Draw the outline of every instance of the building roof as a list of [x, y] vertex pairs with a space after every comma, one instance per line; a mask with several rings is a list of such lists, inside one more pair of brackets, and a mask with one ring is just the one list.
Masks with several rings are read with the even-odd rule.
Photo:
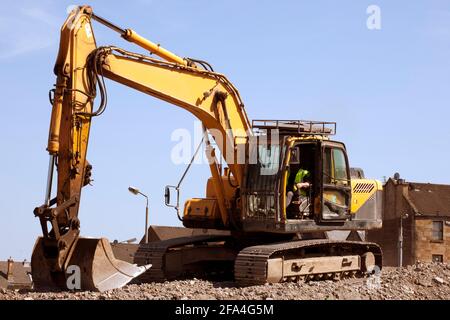
[[408, 193], [407, 198], [417, 215], [450, 217], [450, 185], [423, 183], [418, 183], [410, 182], [408, 188]]
[[13, 267], [13, 279], [9, 282], [7, 278], [7, 274], [8, 262], [6, 261], [0, 261], [0, 288], [30, 288], [32, 284], [31, 279], [29, 275], [31, 273], [31, 269], [28, 265], [21, 262], [14, 262]]

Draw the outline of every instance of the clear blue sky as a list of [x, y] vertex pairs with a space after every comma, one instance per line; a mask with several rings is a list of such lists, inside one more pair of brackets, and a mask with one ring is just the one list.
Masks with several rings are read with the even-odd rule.
[[[409, 181], [449, 183], [450, 133], [450, 10], [448, 1], [244, 1], [140, 1], [90, 1], [96, 12], [121, 26], [133, 28], [141, 34], [182, 56], [196, 57], [209, 61], [218, 71], [227, 75], [240, 91], [251, 118], [315, 119], [339, 122], [337, 140], [346, 142], [352, 166], [364, 167], [367, 176], [380, 179], [397, 171]], [[0, 261], [12, 256], [18, 259], [29, 258], [35, 239], [40, 233], [39, 223], [33, 216], [33, 208], [43, 203], [48, 157], [45, 151], [50, 113], [47, 93], [55, 81], [52, 71], [59, 40], [59, 28], [66, 17], [66, 9], [73, 1], [34, 1], [16, 0], [0, 13], [0, 86], [1, 90], [0, 161]], [[178, 225], [174, 210], [163, 206], [163, 189], [166, 184], [176, 183], [184, 168], [171, 163], [171, 150], [177, 142], [171, 141], [171, 133], [178, 128], [194, 129], [194, 118], [185, 111], [108, 81], [109, 105], [103, 117], [94, 119], [88, 157], [94, 168], [94, 187], [84, 188], [80, 213], [83, 235], [122, 240], [142, 236], [144, 229], [144, 199], [133, 196], [126, 189], [134, 184], [150, 195], [151, 224]], [[183, 198], [203, 196], [209, 169], [205, 166], [195, 166], [183, 189]], [[142, 52], [97, 23], [93, 28], [100, 46], [110, 44]], [[381, 8], [381, 30], [368, 30], [366, 8], [373, 3]]]

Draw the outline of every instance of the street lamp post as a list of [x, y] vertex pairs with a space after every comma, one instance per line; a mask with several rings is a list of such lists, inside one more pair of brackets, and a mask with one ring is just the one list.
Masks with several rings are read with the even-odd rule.
[[137, 195], [139, 194], [145, 197], [146, 199], [146, 207], [145, 226], [145, 240], [144, 240], [147, 245], [148, 241], [148, 225], [149, 209], [148, 211], [149, 203], [148, 196], [143, 193], [138, 189], [130, 186], [128, 189], [132, 194]]
[[401, 214], [400, 218], [400, 222], [399, 239], [399, 267], [401, 268], [403, 265], [403, 242], [404, 238], [403, 233], [403, 220], [408, 218], [408, 214], [407, 213], [405, 214]]

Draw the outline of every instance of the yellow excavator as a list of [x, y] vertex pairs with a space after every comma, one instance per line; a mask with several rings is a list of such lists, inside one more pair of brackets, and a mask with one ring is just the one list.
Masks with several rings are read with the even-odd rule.
[[[35, 288], [58, 287], [67, 288], [67, 281], [77, 267], [80, 275], [79, 289], [102, 291], [120, 287], [131, 281], [161, 281], [183, 277], [231, 273], [239, 284], [246, 285], [363, 275], [382, 265], [382, 253], [379, 245], [358, 239], [332, 239], [331, 231], [349, 231], [353, 233], [381, 227], [382, 185], [377, 180], [351, 179], [345, 144], [330, 139], [336, 131], [336, 122], [288, 120], [249, 120], [238, 90], [224, 75], [215, 72], [208, 62], [190, 58], [182, 58], [128, 29], [121, 28], [95, 14], [90, 6], [80, 6], [72, 11], [62, 27], [59, 51], [55, 65], [56, 85], [50, 92], [52, 109], [47, 150], [50, 156], [45, 203], [33, 211], [41, 224], [43, 235], [36, 240], [31, 263]], [[203, 123], [203, 139], [212, 177], [206, 182], [206, 197], [187, 200], [180, 214], [180, 186], [165, 188], [166, 205], [175, 208], [184, 226], [188, 228], [226, 230], [226, 233], [198, 235], [140, 244], [132, 263], [116, 259], [108, 239], [80, 238], [79, 208], [82, 188], [91, 182], [92, 166], [86, 159], [91, 121], [103, 113], [107, 105], [106, 78], [189, 111]], [[92, 25], [94, 20], [118, 33], [124, 39], [151, 53], [146, 55], [130, 52], [114, 46], [97, 47]], [[55, 169], [57, 172], [57, 191], [53, 197], [52, 187]], [[100, 95], [98, 107], [94, 107], [94, 99]]]

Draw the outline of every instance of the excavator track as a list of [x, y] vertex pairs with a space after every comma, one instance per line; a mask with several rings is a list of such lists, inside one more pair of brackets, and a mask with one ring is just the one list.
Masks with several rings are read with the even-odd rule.
[[198, 235], [200, 236], [183, 237], [171, 239], [145, 244], [141, 244], [135, 254], [134, 261], [137, 265], [144, 265], [151, 264], [153, 267], [146, 271], [145, 273], [135, 280], [135, 282], [163, 282], [167, 280], [170, 280], [174, 277], [167, 274], [166, 263], [166, 259], [167, 255], [171, 250], [182, 249], [183, 247], [199, 245], [209, 242], [214, 242], [225, 241], [230, 238], [230, 236], [218, 235]]
[[[245, 286], [260, 285], [270, 282], [281, 282], [313, 279], [334, 278], [338, 276], [354, 275], [366, 271], [364, 265], [364, 260], [368, 252], [373, 254], [372, 259], [375, 265], [381, 268], [382, 264], [382, 254], [381, 249], [377, 244], [366, 242], [340, 241], [327, 240], [301, 240], [265, 245], [260, 245], [248, 247], [242, 250], [238, 255], [235, 262], [235, 280], [241, 285]], [[362, 261], [357, 271], [355, 268], [335, 268], [335, 270], [329, 269], [324, 272], [320, 272], [321, 268], [317, 268], [318, 272], [314, 271], [314, 266], [308, 265], [308, 271], [301, 273], [301, 261], [307, 261], [309, 257], [311, 262], [322, 263], [326, 263], [328, 258], [332, 266], [333, 259], [346, 259], [343, 255], [351, 255], [348, 257], [354, 257], [359, 256], [359, 261]], [[275, 257], [279, 259], [274, 262], [280, 262], [279, 265], [283, 263], [285, 256], [296, 256], [297, 253], [296, 268], [300, 271], [284, 274], [284, 271], [278, 272], [282, 275], [275, 279], [269, 279], [272, 270], [268, 270], [271, 267], [270, 260]]]

